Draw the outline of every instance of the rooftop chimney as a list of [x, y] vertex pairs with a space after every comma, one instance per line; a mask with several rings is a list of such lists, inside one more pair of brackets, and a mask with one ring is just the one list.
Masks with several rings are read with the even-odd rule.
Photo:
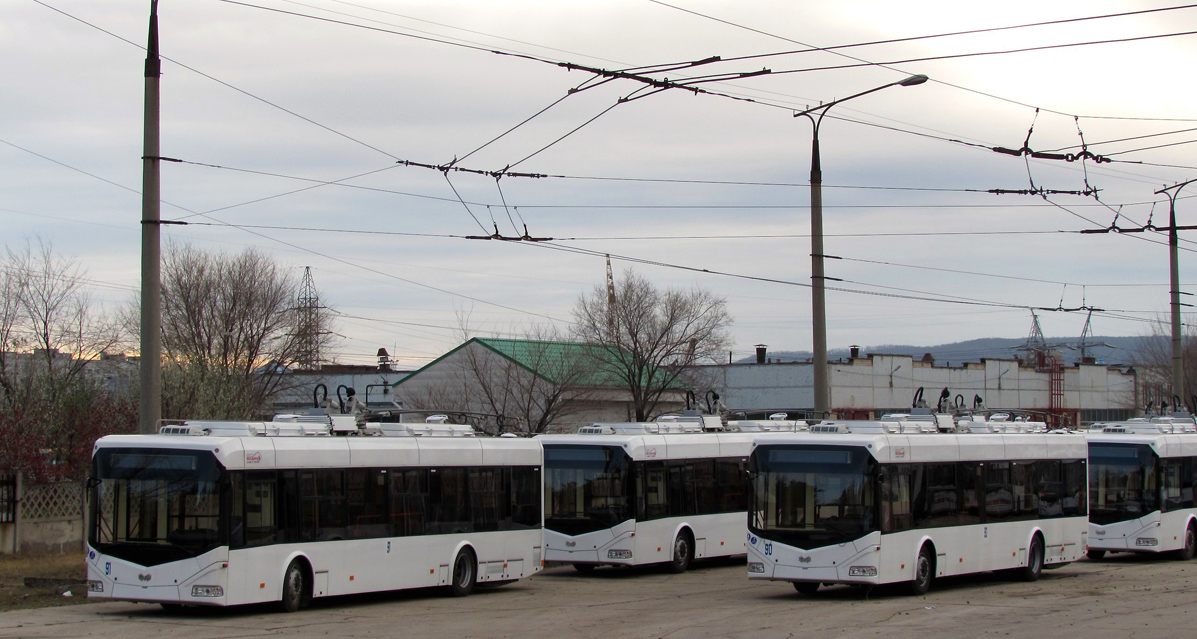
[[758, 344], [755, 346], [756, 350], [756, 364], [762, 364], [766, 363], [767, 345], [763, 344]]
[[389, 354], [385, 348], [379, 348], [377, 354], [379, 371], [389, 371], [390, 369], [391, 360]]
[[852, 345], [848, 348], [850, 348], [850, 357], [853, 359], [858, 359], [860, 352], [860, 346], [856, 345]]

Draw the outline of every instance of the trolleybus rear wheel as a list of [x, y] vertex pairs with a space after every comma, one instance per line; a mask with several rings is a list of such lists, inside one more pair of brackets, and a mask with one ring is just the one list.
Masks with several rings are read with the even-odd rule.
[[1027, 558], [1027, 564], [1025, 567], [1018, 569], [1017, 574], [1021, 580], [1030, 582], [1038, 580], [1042, 574], [1044, 564], [1045, 552], [1045, 547], [1042, 538], [1037, 534], [1035, 534], [1028, 549]]
[[1094, 561], [1098, 561], [1103, 560], [1107, 552], [1103, 550], [1089, 549], [1086, 554], [1087, 558]]
[[457, 555], [453, 563], [452, 580], [450, 587], [450, 591], [453, 596], [462, 597], [469, 595], [472, 591], [476, 583], [477, 569], [477, 563], [472, 551], [468, 548], [463, 548]]
[[596, 568], [596, 564], [582, 563], [574, 563], [573, 566], [575, 570], [581, 573], [587, 573], [591, 572]]

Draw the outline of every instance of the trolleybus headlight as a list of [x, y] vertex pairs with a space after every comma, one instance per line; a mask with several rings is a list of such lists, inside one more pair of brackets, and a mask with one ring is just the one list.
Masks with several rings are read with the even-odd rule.
[[1140, 537], [1136, 539], [1136, 546], [1158, 546], [1158, 539], [1152, 538]]
[[104, 590], [102, 581], [94, 580], [88, 580], [88, 592], [103, 592]]
[[192, 587], [191, 596], [194, 597], [224, 597], [223, 587], [219, 586], [205, 586], [197, 585]]
[[765, 571], [765, 567], [764, 563], [758, 562], [748, 562], [747, 567], [749, 573], [754, 573], [763, 574]]
[[878, 573], [877, 571], [877, 567], [873, 566], [853, 566], [849, 568], [849, 577], [876, 577]]
[[613, 549], [608, 551], [608, 559], [631, 559], [633, 555], [632, 550], [619, 550]]

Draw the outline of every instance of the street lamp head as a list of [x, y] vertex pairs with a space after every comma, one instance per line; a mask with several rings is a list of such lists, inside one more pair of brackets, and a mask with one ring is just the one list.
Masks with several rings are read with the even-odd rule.
[[905, 79], [898, 83], [901, 86], [913, 86], [922, 84], [928, 81], [928, 76], [921, 74], [913, 75]]

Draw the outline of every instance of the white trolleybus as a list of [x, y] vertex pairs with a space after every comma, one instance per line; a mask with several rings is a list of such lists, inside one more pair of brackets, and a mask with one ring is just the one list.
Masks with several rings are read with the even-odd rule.
[[[747, 502], [746, 463], [754, 433], [728, 432], [715, 416], [682, 416], [651, 423], [610, 423], [581, 427], [576, 434], [539, 436], [545, 454], [545, 560], [569, 563], [582, 572], [600, 565], [630, 566], [660, 563], [673, 572], [685, 572], [693, 559], [745, 554], [744, 523]], [[774, 419], [762, 422], [731, 422], [728, 427], [749, 430], [792, 430], [806, 423]]]
[[1089, 558], [1102, 559], [1107, 552], [1136, 552], [1153, 553], [1173, 551], [1179, 559], [1192, 559], [1197, 551], [1197, 510], [1194, 503], [1194, 492], [1197, 470], [1197, 429], [1192, 418], [1157, 417], [1149, 419], [1094, 425], [1089, 431], [1089, 497], [1090, 501]]
[[286, 612], [304, 608], [312, 598], [405, 588], [444, 586], [457, 596], [467, 595], [476, 584], [509, 582], [538, 572], [542, 566], [542, 450], [537, 440], [475, 437], [470, 426], [426, 423], [356, 424], [354, 416], [279, 416], [272, 422], [194, 422], [162, 427], [158, 435], [107, 436], [96, 442], [89, 488], [88, 597], [184, 605], [226, 605], [278, 602]]
[[749, 578], [790, 581], [800, 593], [811, 595], [823, 584], [856, 584], [864, 587], [907, 581], [913, 594], [925, 594], [935, 577], [1008, 569], [1031, 581], [1043, 570], [1078, 559], [1086, 548], [1086, 443], [1083, 435], [1047, 434], [1043, 423], [962, 421], [957, 426], [948, 415], [937, 421], [928, 416], [889, 421], [827, 422], [812, 426], [809, 433], [760, 435], [749, 460], [752, 495], [748, 520], [748, 568]]

